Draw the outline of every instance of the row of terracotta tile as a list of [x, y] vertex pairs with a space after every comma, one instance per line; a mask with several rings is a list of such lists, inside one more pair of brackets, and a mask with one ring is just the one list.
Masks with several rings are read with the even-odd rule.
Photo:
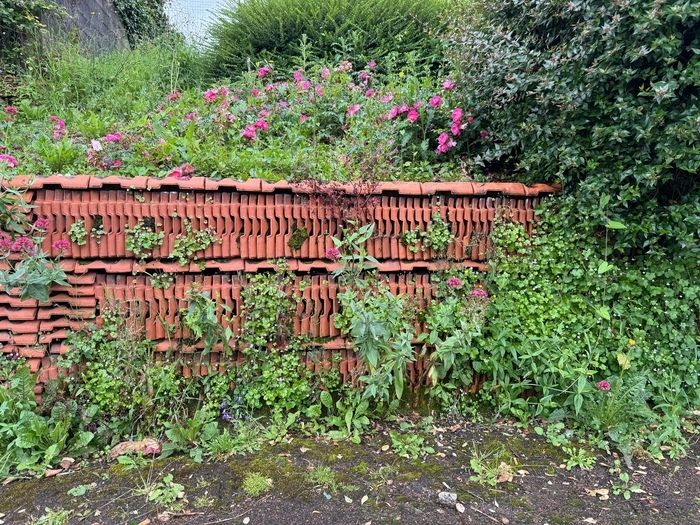
[[[51, 225], [44, 242], [44, 249], [48, 251], [56, 240], [66, 239], [73, 224], [82, 223], [86, 236], [84, 245], [72, 244], [67, 256], [80, 259], [125, 257], [133, 255], [126, 248], [127, 233], [141, 220], [147, 219], [155, 224], [158, 231], [163, 233], [163, 242], [148, 257], [156, 260], [169, 258], [179, 237], [185, 233], [185, 221], [190, 222], [193, 231], [211, 230], [217, 239], [209, 248], [197, 254], [199, 259], [263, 259], [276, 258], [323, 259], [327, 249], [333, 246], [332, 237], [342, 238], [342, 219], [327, 205], [309, 202], [303, 198], [287, 194], [246, 194], [214, 192], [207, 199], [203, 193], [186, 200], [179, 194], [157, 192], [140, 202], [126, 192], [106, 191], [38, 190], [32, 200], [35, 215], [47, 217]], [[434, 259], [438, 254], [430, 250], [412, 250], [401, 240], [405, 232], [428, 229], [434, 213], [439, 213], [447, 223], [454, 238], [447, 248], [445, 256], [458, 260], [484, 260], [489, 248], [488, 237], [496, 216], [502, 216], [521, 223], [530, 231], [535, 216], [534, 209], [540, 197], [517, 198], [495, 197], [450, 197], [446, 198], [380, 197], [375, 205], [366, 209], [366, 219], [375, 223], [375, 234], [367, 244], [370, 253], [379, 260], [396, 259], [407, 261]], [[299, 246], [289, 246], [300, 230], [304, 232]], [[102, 233], [98, 237], [91, 233], [98, 225]]]
[[[112, 187], [137, 190], [159, 190], [174, 189], [207, 191], [230, 190], [253, 193], [270, 193], [280, 191], [291, 191], [297, 193], [311, 193], [315, 191], [315, 186], [302, 183], [291, 183], [284, 181], [272, 183], [257, 179], [242, 181], [231, 179], [216, 180], [205, 177], [193, 177], [187, 180], [171, 178], [138, 177], [128, 178], [113, 176], [102, 177], [86, 175], [78, 176], [69, 176], [56, 175], [47, 177], [31, 176], [17, 176], [4, 183], [7, 187], [36, 189], [51, 187], [70, 189], [87, 189]], [[403, 195], [433, 195], [439, 193], [458, 195], [483, 195], [494, 193], [512, 196], [537, 196], [555, 193], [561, 188], [557, 185], [537, 184], [529, 186], [520, 183], [504, 182], [424, 182], [379, 182], [376, 187], [376, 193], [397, 193]], [[352, 184], [334, 185], [348, 193], [358, 192], [358, 186]]]

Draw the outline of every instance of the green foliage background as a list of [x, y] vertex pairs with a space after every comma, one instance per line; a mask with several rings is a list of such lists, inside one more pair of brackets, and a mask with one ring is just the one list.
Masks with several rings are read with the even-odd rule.
[[[231, 3], [223, 10], [219, 21], [212, 29], [213, 41], [209, 50], [210, 70], [214, 76], [236, 77], [249, 68], [249, 60], [253, 67], [258, 63], [271, 63], [280, 71], [304, 65], [304, 61], [311, 58], [334, 59], [338, 57], [362, 64], [373, 59], [381, 62], [382, 58], [392, 55], [402, 64], [406, 64], [406, 54], [414, 54], [421, 63], [439, 65], [441, 57], [441, 44], [437, 33], [443, 26], [441, 15], [448, 4], [447, 0], [245, 0], [237, 3]], [[305, 34], [308, 47], [301, 45]]]

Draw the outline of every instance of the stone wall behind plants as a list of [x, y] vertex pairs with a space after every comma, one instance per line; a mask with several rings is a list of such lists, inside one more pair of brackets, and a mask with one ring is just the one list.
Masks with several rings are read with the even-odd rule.
[[[313, 344], [305, 357], [309, 368], [328, 366], [333, 352], [341, 352], [340, 371], [347, 379], [355, 358], [332, 321], [338, 309], [337, 286], [331, 275], [339, 266], [334, 260], [332, 237], [342, 237], [342, 227], [348, 220], [374, 224], [374, 234], [367, 244], [368, 253], [377, 259], [380, 278], [385, 279], [394, 293], [409, 294], [421, 305], [432, 299], [431, 271], [457, 267], [484, 270], [494, 220], [499, 216], [522, 223], [531, 233], [537, 204], [557, 188], [545, 185], [528, 186], [510, 183], [356, 183], [352, 185], [223, 180], [219, 181], [198, 177], [187, 179], [68, 177], [14, 178], [6, 186], [26, 189], [25, 199], [32, 204], [32, 219], [49, 219], [42, 247], [48, 253], [56, 252], [57, 241], [71, 240], [60, 263], [71, 286], [53, 286], [49, 301], [21, 300], [15, 292], [0, 292], [0, 345], [3, 353], [15, 353], [28, 359], [31, 369], [39, 372], [38, 395], [44, 383], [57, 376], [56, 357], [65, 352], [68, 333], [96, 320], [113, 302], [144, 321], [147, 337], [157, 342], [158, 351], [179, 351], [184, 358], [184, 375], [208, 374], [209, 365], [226, 366], [215, 352], [202, 356], [202, 347], [179, 322], [179, 313], [187, 307], [187, 293], [194, 283], [228, 308], [234, 334], [240, 328], [241, 294], [248, 274], [274, 268], [275, 259], [285, 259], [302, 291], [294, 322], [296, 332], [309, 336]], [[450, 230], [443, 247], [429, 244], [433, 224]], [[421, 370], [412, 370], [413, 381]]]

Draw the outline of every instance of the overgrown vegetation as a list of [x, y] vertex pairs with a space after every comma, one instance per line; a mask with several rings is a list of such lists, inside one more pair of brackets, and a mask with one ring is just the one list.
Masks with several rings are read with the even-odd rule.
[[[4, 446], [0, 473], [43, 471], [65, 455], [99, 451], [124, 439], [151, 436], [166, 440], [162, 454], [186, 453], [198, 461], [249, 452], [294, 430], [358, 442], [373, 429], [373, 419], [395, 419], [407, 397], [409, 370], [425, 388], [415, 395], [432, 409], [470, 415], [483, 408], [531, 424], [564, 454], [566, 468], [590, 468], [593, 448], [620, 452], [628, 463], [640, 453], [657, 458], [682, 454], [700, 407], [698, 333], [700, 278], [697, 106], [698, 14], [686, 3], [640, 0], [629, 3], [508, 0], [495, 5], [472, 1], [446, 41], [453, 67], [449, 74], [435, 73], [433, 48], [400, 67], [380, 46], [399, 51], [393, 42], [365, 48], [362, 40], [341, 42], [340, 55], [320, 36], [300, 52], [296, 45], [312, 15], [268, 54], [241, 45], [242, 56], [220, 61], [238, 75], [250, 53], [256, 66], [234, 83], [200, 90], [196, 76], [180, 75], [194, 55], [177, 45], [147, 44], [130, 53], [89, 59], [69, 48], [25, 80], [23, 100], [0, 119], [0, 174], [75, 172], [168, 176], [187, 180], [191, 175], [336, 180], [497, 180], [562, 182], [564, 192], [543, 205], [532, 237], [499, 210], [490, 239], [489, 272], [480, 274], [451, 263], [447, 249], [453, 239], [451, 227], [438, 209], [426, 229], [401, 232], [409, 251], [432, 250], [445, 269], [430, 275], [436, 299], [423, 307], [389, 291], [366, 248], [375, 228], [343, 200], [330, 198], [344, 227], [325, 257], [340, 266], [332, 276], [339, 287], [336, 326], [354, 348], [358, 362], [349, 370], [337, 361], [312, 374], [306, 366], [323, 343], [294, 333], [294, 320], [304, 283], [279, 260], [276, 270], [245, 276], [240, 332], [233, 332], [233, 312], [219, 299], [196, 287], [190, 290], [177, 327], [166, 327], [169, 339], [184, 333], [170, 348], [195, 351], [194, 362], [166, 351], [158, 356], [133, 309], [103, 313], [103, 324], [73, 335], [61, 366], [73, 374], [50, 387], [43, 408], [34, 404], [29, 372], [22, 362], [2, 358], [0, 443]], [[0, 254], [21, 254], [0, 277], [5, 293], [17, 286], [23, 296], [46, 300], [51, 285], [64, 283], [57, 261], [37, 249], [46, 225], [39, 217], [32, 225], [16, 191], [0, 193]], [[505, 450], [474, 448], [470, 463], [472, 480], [491, 487], [514, 474]], [[425, 427], [402, 422], [388, 435], [395, 453], [415, 459], [432, 452]], [[187, 221], [170, 257], [185, 265], [216, 241], [216, 231], [193, 231]], [[163, 242], [156, 223], [144, 219], [129, 230], [125, 248], [144, 259]], [[229, 356], [236, 350], [246, 359], [223, 371], [206, 363], [213, 351]], [[638, 489], [617, 463], [614, 493], [629, 498]], [[247, 492], [253, 497], [270, 489], [263, 473], [250, 473]], [[87, 241], [85, 225], [73, 224], [70, 236], [78, 245]], [[334, 483], [318, 468], [308, 479], [331, 490]], [[204, 366], [209, 373], [185, 381], [179, 371]], [[290, 248], [301, 248], [309, 232], [298, 228]], [[163, 480], [163, 502], [170, 501], [177, 488]], [[152, 283], [168, 287], [173, 277], [154, 273]], [[272, 5], [268, 2], [246, 2], [239, 13]], [[267, 30], [267, 21], [249, 27], [251, 32]]]
[[406, 66], [408, 57], [412, 55], [417, 62], [437, 68], [442, 60], [442, 49], [438, 33], [444, 25], [442, 15], [449, 6], [446, 0], [338, 0], [331, 2], [324, 0], [244, 0], [230, 4], [221, 11], [217, 24], [212, 29], [213, 40], [208, 51], [211, 74], [216, 76], [233, 77], [264, 64], [270, 64], [280, 71], [289, 73], [296, 68], [306, 69], [313, 60], [334, 61], [338, 56], [359, 64], [374, 60], [385, 68], [389, 59], [399, 68]]

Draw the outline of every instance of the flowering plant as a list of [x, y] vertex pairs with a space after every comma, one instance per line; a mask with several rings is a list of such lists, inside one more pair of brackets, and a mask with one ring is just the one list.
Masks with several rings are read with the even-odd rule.
[[[59, 263], [60, 256], [71, 244], [66, 240], [59, 240], [53, 243], [52, 250], [56, 255], [52, 258], [40, 248], [46, 231], [50, 225], [48, 219], [41, 217], [37, 218], [33, 224], [28, 223], [24, 214], [27, 210], [27, 206], [22, 204], [7, 212], [0, 215], [0, 259], [6, 262], [0, 268], [0, 288], [10, 295], [16, 288], [21, 299], [33, 299], [44, 302], [48, 301], [51, 286], [56, 285], [69, 286], [66, 276]], [[0, 202], [14, 202], [13, 198], [21, 198], [21, 193], [10, 190], [3, 190], [0, 194]]]

